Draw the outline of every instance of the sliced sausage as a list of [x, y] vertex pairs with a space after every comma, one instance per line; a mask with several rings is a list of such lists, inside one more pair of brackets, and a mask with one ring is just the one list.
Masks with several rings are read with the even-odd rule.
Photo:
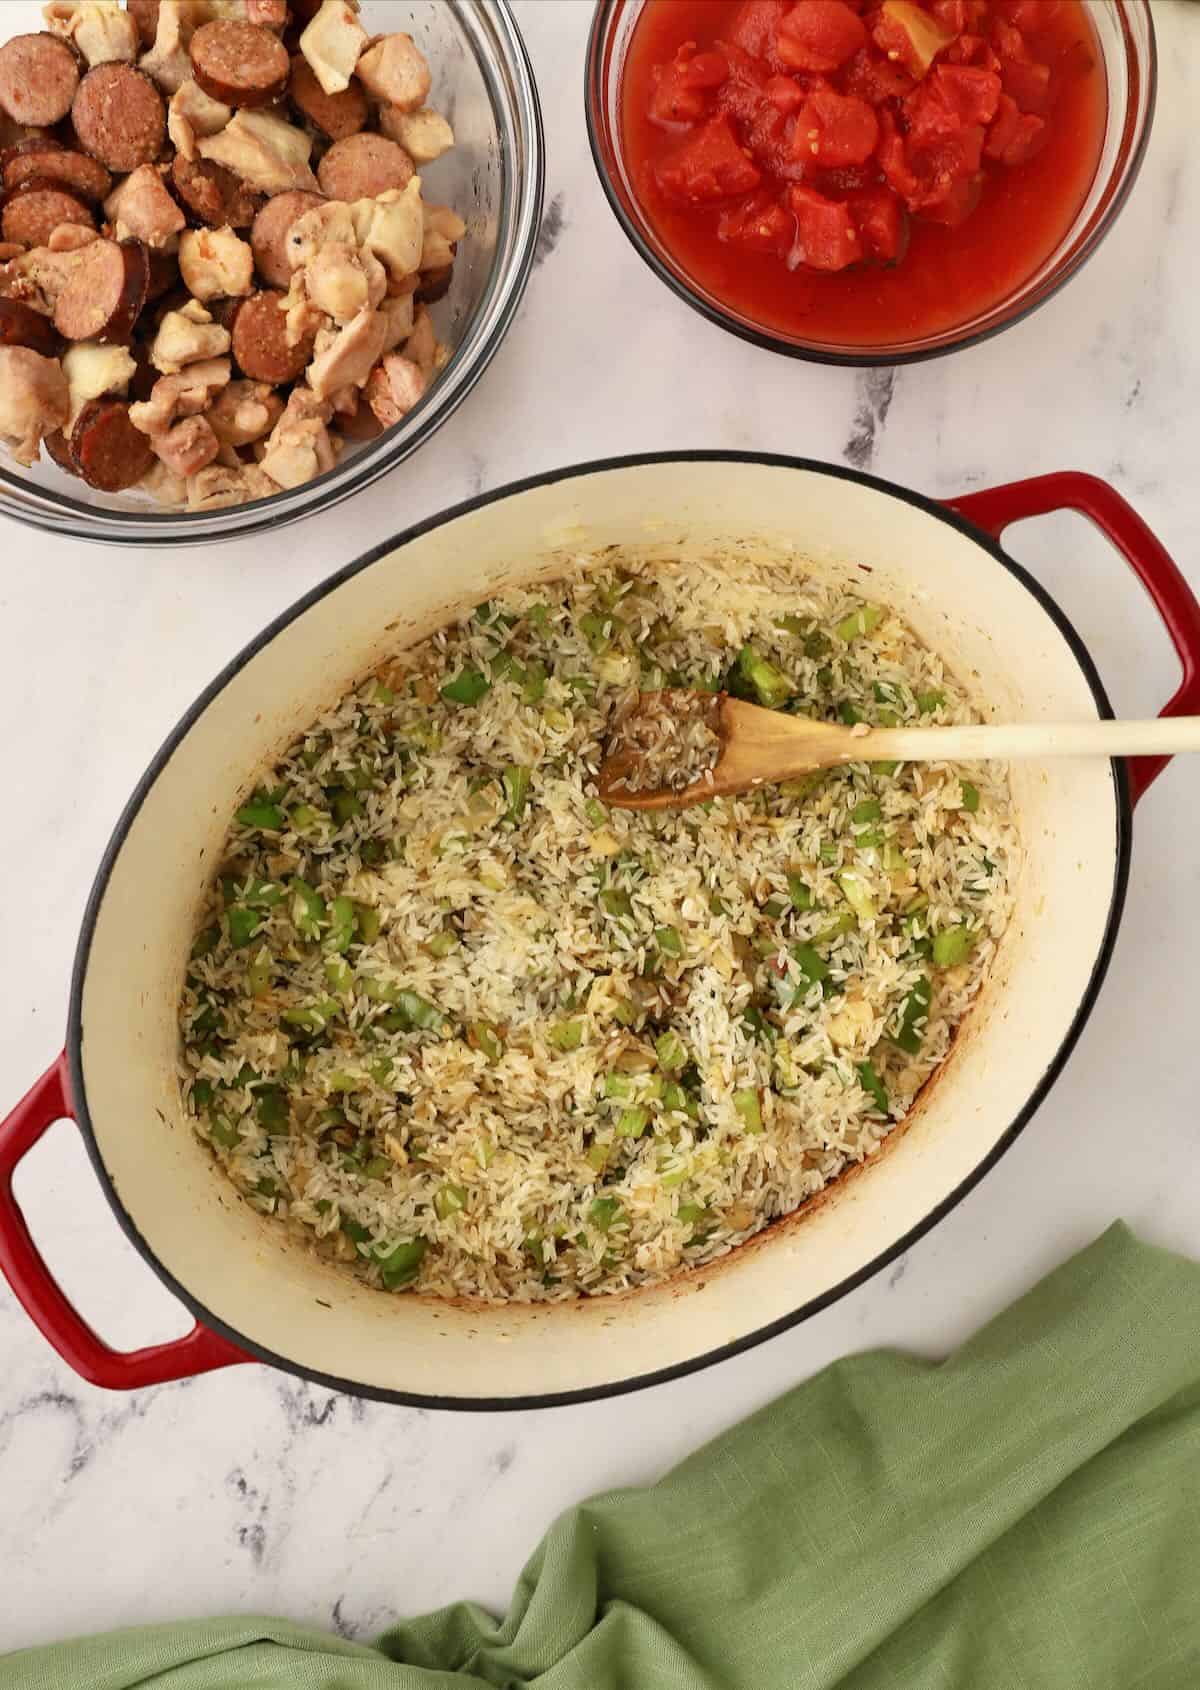
[[287, 87], [290, 66], [287, 52], [278, 37], [259, 25], [230, 19], [219, 19], [202, 25], [192, 36], [189, 51], [195, 79], [202, 90], [213, 98], [235, 108], [269, 105], [279, 99]]
[[147, 49], [153, 47], [157, 35], [160, 0], [126, 0], [126, 8], [133, 17], [138, 29], [141, 42]]
[[322, 191], [331, 199], [351, 201], [366, 197], [374, 197], [390, 189], [403, 189], [414, 174], [413, 162], [401, 146], [376, 133], [364, 131], [333, 143], [320, 162], [317, 173]]
[[453, 263], [420, 273], [419, 281], [413, 295], [417, 302], [429, 304], [438, 301], [448, 293], [453, 275]]
[[92, 487], [110, 493], [125, 490], [140, 481], [154, 463], [154, 455], [148, 438], [130, 422], [128, 402], [117, 398], [101, 397], [87, 402], [80, 411], [70, 435], [70, 452], [83, 479]]
[[284, 295], [276, 290], [263, 290], [249, 296], [238, 308], [232, 324], [232, 354], [243, 374], [250, 379], [276, 385], [297, 380], [312, 360], [315, 335], [310, 333], [294, 346], [287, 342], [285, 315], [280, 308]]
[[165, 104], [154, 82], [141, 71], [124, 62], [105, 62], [91, 69], [79, 84], [71, 109], [72, 123], [82, 148], [114, 172], [127, 173], [156, 159], [163, 148], [166, 126]]
[[22, 124], [46, 126], [59, 122], [70, 110], [80, 82], [79, 61], [66, 42], [47, 32], [15, 36], [0, 47], [0, 105], [10, 117]]
[[105, 198], [112, 190], [112, 176], [100, 162], [83, 153], [70, 150], [53, 139], [39, 138], [21, 142], [4, 152], [3, 183], [6, 190], [14, 189], [33, 177], [48, 178], [65, 185], [85, 200], [97, 202]]
[[244, 228], [249, 226], [264, 203], [263, 196], [249, 188], [232, 172], [220, 165], [201, 159], [189, 160], [177, 153], [172, 164], [171, 181], [177, 196], [196, 219], [212, 227]]
[[73, 476], [79, 476], [79, 469], [70, 448], [70, 443], [66, 435], [61, 431], [55, 431], [43, 437], [43, 445], [52, 461], [67, 473]]
[[149, 267], [147, 303], [155, 302], [180, 285], [180, 272], [176, 254], [148, 247], [147, 252]]
[[56, 181], [33, 176], [7, 196], [0, 222], [0, 235], [6, 241], [19, 242], [30, 247], [46, 246], [53, 230], [63, 224], [78, 224], [90, 229], [95, 227], [94, 213], [85, 201]]
[[288, 260], [286, 242], [291, 227], [304, 213], [325, 202], [321, 195], [302, 190], [292, 190], [277, 195], [268, 200], [255, 217], [250, 238], [257, 269], [262, 279], [272, 286], [287, 289], [291, 278], [291, 267]]
[[49, 317], [18, 300], [0, 297], [0, 346], [24, 346], [46, 357], [57, 357], [62, 349], [62, 341]]
[[364, 90], [354, 81], [343, 91], [331, 95], [325, 92], [312, 68], [301, 53], [292, 58], [288, 90], [290, 99], [299, 113], [333, 141], [344, 139], [365, 129], [369, 114], [369, 104]]
[[98, 240], [89, 251], [86, 261], [80, 264], [56, 301], [54, 319], [58, 331], [68, 340], [92, 340], [115, 344], [127, 343], [146, 300], [151, 269], [147, 250], [140, 241]]

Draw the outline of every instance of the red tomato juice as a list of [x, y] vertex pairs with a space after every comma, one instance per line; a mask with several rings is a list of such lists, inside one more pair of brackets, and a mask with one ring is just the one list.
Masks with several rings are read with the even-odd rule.
[[[624, 155], [636, 196], [661, 242], [688, 276], [733, 312], [770, 331], [850, 349], [921, 338], [953, 327], [1002, 301], [1035, 271], [1071, 226], [1093, 182], [1105, 132], [1107, 89], [1102, 55], [1084, 0], [923, 0], [911, 7], [861, 0], [831, 7], [828, 0], [645, 0], [623, 68], [620, 109]], [[968, 25], [924, 67], [887, 50], [895, 17], [927, 12], [945, 41], [955, 20]], [[824, 27], [848, 9], [859, 51], [836, 67], [814, 56], [804, 34], [810, 16]], [[969, 122], [966, 158], [954, 134], [934, 155], [915, 148], [928, 106], [948, 124]], [[965, 86], [988, 94], [985, 109], [945, 118], [943, 84], [962, 108]], [[1036, 148], [1005, 147], [1000, 128], [1034, 113], [1019, 120], [1036, 130]], [[813, 6], [791, 43], [778, 32], [805, 6]], [[881, 137], [871, 157], [859, 158], [876, 132], [864, 101], [846, 96], [866, 93]], [[936, 206], [928, 183], [953, 177], [954, 187]], [[880, 163], [889, 134], [898, 164], [886, 171]], [[827, 225], [840, 217], [849, 232], [839, 241]], [[879, 201], [894, 227], [879, 235]], [[1001, 74], [1005, 91], [998, 116], [994, 109]], [[906, 158], [931, 175], [912, 178]], [[898, 91], [883, 94], [890, 76]]]

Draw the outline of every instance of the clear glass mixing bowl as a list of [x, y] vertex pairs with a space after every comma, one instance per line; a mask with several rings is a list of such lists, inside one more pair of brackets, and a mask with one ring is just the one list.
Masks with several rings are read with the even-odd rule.
[[[374, 481], [414, 452], [450, 416], [485, 370], [514, 317], [532, 265], [543, 201], [544, 149], [540, 109], [532, 66], [506, 0], [364, 0], [361, 19], [369, 33], [407, 30], [427, 55], [434, 78], [429, 103], [448, 117], [456, 134], [454, 149], [422, 172], [432, 200], [453, 206], [467, 220], [467, 237], [460, 243], [449, 294], [432, 308], [440, 338], [454, 349], [450, 363], [414, 411], [372, 443], [350, 444], [335, 468], [301, 487], [237, 507], [193, 512], [165, 509], [135, 490], [113, 496], [93, 490], [46, 459], [25, 470], [0, 446], [0, 511], [27, 524], [91, 540], [128, 545], [196, 544], [272, 528], [333, 505]], [[9, 3], [0, 8], [2, 38], [42, 27], [40, 5]]]

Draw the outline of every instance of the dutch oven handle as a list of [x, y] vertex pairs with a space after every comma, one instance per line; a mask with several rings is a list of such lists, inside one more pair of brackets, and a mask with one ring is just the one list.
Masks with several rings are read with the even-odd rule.
[[19, 1163], [52, 1124], [63, 1118], [73, 1119], [65, 1055], [59, 1057], [0, 1126], [0, 1269], [35, 1325], [67, 1364], [90, 1383], [109, 1389], [134, 1389], [191, 1376], [252, 1359], [198, 1322], [184, 1338], [127, 1352], [117, 1351], [106, 1345], [84, 1321], [55, 1282], [34, 1243], [13, 1192], [13, 1179]]
[[[1177, 565], [1140, 516], [1110, 484], [1083, 472], [1058, 472], [978, 491], [945, 501], [949, 508], [997, 540], [1011, 523], [1066, 508], [1088, 517], [1124, 556], [1148, 592], [1174, 644], [1182, 669], [1182, 681], [1160, 716], [1200, 715], [1200, 605]], [[1128, 758], [1131, 800], [1135, 805], [1170, 759], [1164, 755]]]

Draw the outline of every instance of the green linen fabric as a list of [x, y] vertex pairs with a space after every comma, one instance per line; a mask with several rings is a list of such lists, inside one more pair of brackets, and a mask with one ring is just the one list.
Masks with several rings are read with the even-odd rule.
[[653, 1487], [599, 1495], [558, 1519], [526, 1567], [504, 1620], [466, 1602], [396, 1626], [368, 1647], [270, 1618], [227, 1618], [130, 1630], [0, 1657], [0, 1690], [525, 1690], [1042, 1690], [1197, 1690], [1200, 1685], [1200, 1265], [1138, 1241], [1119, 1223], [940, 1364], [882, 1350], [841, 1360], [696, 1453]]

